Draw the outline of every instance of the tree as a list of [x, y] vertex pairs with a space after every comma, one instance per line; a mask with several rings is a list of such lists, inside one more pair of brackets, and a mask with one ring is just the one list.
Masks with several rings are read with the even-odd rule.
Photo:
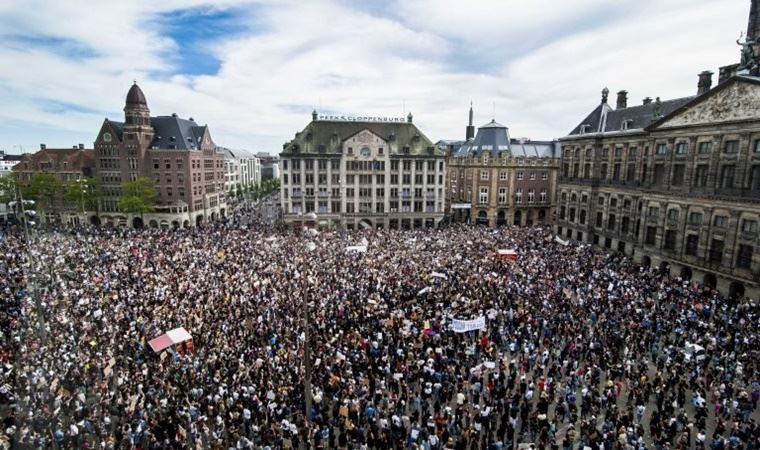
[[242, 184], [238, 183], [236, 186], [236, 195], [238, 199], [238, 200], [242, 200], [244, 196], [244, 187]]
[[132, 181], [125, 182], [122, 186], [122, 192], [118, 202], [119, 208], [122, 212], [136, 214], [140, 213], [141, 219], [144, 213], [152, 212], [154, 209], [157, 192], [153, 185], [152, 180], [146, 177], [139, 177]]
[[98, 201], [100, 197], [100, 184], [98, 178], [90, 177], [86, 177], [71, 182], [66, 185], [65, 198], [71, 205], [75, 205], [75, 209], [90, 210], [97, 209]]
[[61, 198], [61, 184], [52, 174], [43, 172], [37, 172], [32, 177], [30, 182], [21, 187], [23, 196], [25, 200], [34, 200], [38, 210], [49, 211], [53, 209]]
[[12, 201], [16, 200], [17, 195], [18, 183], [15, 174], [10, 174], [5, 176], [0, 176], [0, 204], [5, 205]]

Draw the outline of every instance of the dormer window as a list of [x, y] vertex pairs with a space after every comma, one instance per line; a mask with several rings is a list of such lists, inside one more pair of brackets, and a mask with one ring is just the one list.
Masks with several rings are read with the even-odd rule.
[[579, 129], [579, 134], [586, 134], [590, 128], [590, 125], [588, 124], [582, 124]]
[[633, 121], [632, 119], [626, 119], [622, 121], [621, 128], [622, 131], [628, 130]]

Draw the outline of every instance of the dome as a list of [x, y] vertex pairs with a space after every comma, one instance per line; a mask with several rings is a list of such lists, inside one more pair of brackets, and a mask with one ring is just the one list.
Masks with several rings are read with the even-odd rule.
[[131, 87], [127, 94], [126, 101], [126, 105], [142, 105], [147, 106], [147, 102], [145, 97], [142, 91], [139, 86], [135, 83]]

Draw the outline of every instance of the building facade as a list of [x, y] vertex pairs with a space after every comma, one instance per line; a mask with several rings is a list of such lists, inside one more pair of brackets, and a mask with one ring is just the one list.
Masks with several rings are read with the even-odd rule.
[[260, 170], [261, 175], [260, 180], [261, 181], [268, 179], [280, 179], [280, 161], [278, 155], [271, 155], [267, 152], [260, 152], [255, 155], [259, 160], [261, 169]]
[[314, 225], [352, 229], [367, 228], [417, 228], [438, 226], [444, 216], [445, 156], [412, 122], [411, 113], [404, 119], [366, 119], [346, 120], [321, 116], [314, 112], [310, 123], [289, 142], [285, 144], [280, 155], [281, 169], [281, 205], [285, 222], [296, 225]]
[[[195, 225], [226, 213], [226, 203], [224, 186], [224, 155], [212, 140], [207, 125], [200, 126], [192, 119], [182, 119], [176, 115], [151, 117], [144, 94], [135, 82], [128, 92], [124, 109], [126, 121], [120, 122], [105, 119], [95, 142], [96, 173], [100, 180], [103, 191], [100, 219], [105, 223], [120, 225], [174, 227]], [[155, 212], [134, 218], [118, 210], [118, 202], [123, 183], [133, 180], [139, 177], [147, 177], [152, 180], [158, 193]]]
[[447, 206], [451, 221], [496, 226], [510, 224], [527, 226], [550, 223], [554, 217], [556, 188], [560, 154], [558, 141], [532, 141], [528, 139], [510, 139], [507, 127], [494, 121], [480, 127], [474, 137], [473, 116], [471, 107], [469, 124], [467, 128], [467, 140], [451, 153], [448, 159], [448, 178], [447, 188], [449, 202]]
[[760, 29], [757, 2], [751, 2], [749, 25], [740, 63], [720, 68], [720, 82], [713, 89], [711, 71], [699, 73], [696, 96], [666, 101], [645, 99], [641, 105], [628, 107], [626, 91], [619, 91], [615, 110], [607, 104], [608, 90], [603, 90], [601, 103], [568, 135], [562, 139], [562, 165], [559, 193], [559, 210], [556, 231], [559, 235], [626, 253], [645, 266], [651, 265], [687, 280], [696, 280], [729, 296], [758, 298], [760, 294], [760, 111], [760, 45], [756, 42]]
[[3, 176], [9, 175], [16, 164], [18, 164], [21, 160], [23, 155], [15, 155], [4, 153], [6, 152], [0, 149], [0, 177]]
[[73, 224], [84, 223], [89, 219], [85, 216], [95, 212], [84, 212], [82, 207], [78, 204], [72, 204], [65, 199], [63, 193], [67, 184], [75, 182], [83, 178], [93, 176], [95, 161], [93, 149], [85, 149], [83, 144], [76, 145], [71, 148], [47, 148], [45, 144], [40, 144], [40, 150], [32, 154], [22, 155], [20, 161], [12, 168], [20, 184], [26, 184], [32, 181], [33, 176], [37, 173], [46, 173], [54, 176], [61, 189], [61, 194], [44, 212], [43, 220], [50, 223], [68, 223]]
[[711, 90], [709, 75], [702, 73], [697, 96], [664, 102], [646, 100], [642, 105], [627, 107], [626, 92], [620, 91], [615, 111], [606, 104], [606, 90], [601, 103], [576, 129], [562, 139], [563, 158], [559, 194], [559, 210], [556, 232], [563, 236], [626, 253], [644, 265], [652, 265], [686, 279], [694, 279], [729, 295], [750, 295], [756, 298], [760, 292], [760, 262], [758, 225], [760, 221], [760, 111], [757, 107], [760, 96], [760, 77], [733, 76]]

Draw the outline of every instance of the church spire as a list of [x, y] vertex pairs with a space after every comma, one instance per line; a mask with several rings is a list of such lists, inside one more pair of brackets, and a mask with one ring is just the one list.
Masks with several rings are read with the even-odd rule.
[[466, 140], [470, 140], [470, 139], [474, 138], [474, 130], [473, 119], [474, 117], [472, 105], [472, 100], [470, 103], [469, 116], [469, 120], [468, 125], [466, 128]]

